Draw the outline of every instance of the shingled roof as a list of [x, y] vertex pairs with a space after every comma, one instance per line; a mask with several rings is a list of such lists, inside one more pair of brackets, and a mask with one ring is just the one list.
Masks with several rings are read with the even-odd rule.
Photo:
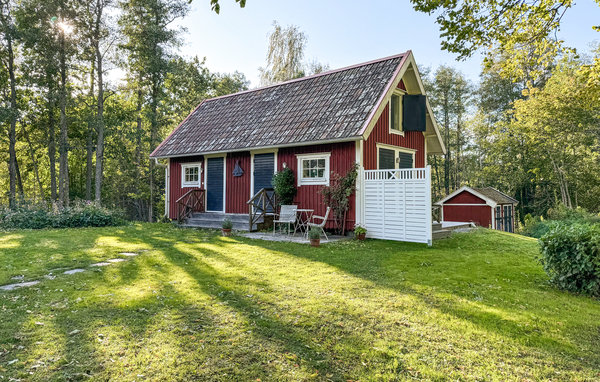
[[338, 141], [355, 138], [361, 135], [361, 131], [404, 58], [408, 52], [390, 57], [323, 73], [271, 86], [205, 100], [155, 149], [151, 156], [159, 158], [251, 149], [255, 148], [323, 141]]
[[496, 202], [498, 204], [517, 204], [518, 202], [517, 200], [499, 191], [492, 187], [487, 187], [483, 188], [472, 188], [477, 192]]

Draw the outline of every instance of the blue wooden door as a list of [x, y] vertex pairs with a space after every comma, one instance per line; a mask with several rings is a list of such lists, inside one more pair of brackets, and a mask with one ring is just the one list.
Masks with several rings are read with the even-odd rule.
[[207, 161], [206, 187], [207, 199], [207, 211], [223, 211], [224, 202], [223, 198], [224, 194], [224, 157], [219, 157], [217, 158], [208, 158]]
[[[265, 153], [263, 154], [255, 154], [254, 157], [254, 175], [253, 173], [254, 181], [253, 193], [254, 195], [258, 192], [263, 188], [273, 188], [272, 181], [273, 176], [275, 170], [274, 153]], [[272, 208], [268, 208], [267, 212], [272, 212]], [[273, 192], [271, 190], [270, 194], [271, 196]]]

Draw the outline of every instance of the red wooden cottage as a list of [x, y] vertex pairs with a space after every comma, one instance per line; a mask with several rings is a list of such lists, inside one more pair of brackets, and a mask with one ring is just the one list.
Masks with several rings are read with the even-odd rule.
[[[345, 174], [355, 162], [364, 170], [378, 169], [426, 168], [428, 154], [443, 154], [445, 149], [426, 97], [413, 55], [409, 52], [260, 88], [203, 101], [151, 154], [152, 158], [166, 160], [166, 216], [177, 219], [183, 200], [193, 190], [202, 190], [201, 198], [206, 211], [220, 219], [217, 214], [249, 214], [248, 201], [264, 188], [269, 188], [274, 173], [288, 166], [295, 172], [298, 191], [295, 202], [300, 208], [314, 209], [315, 214], [324, 214], [326, 207], [318, 190], [329, 184], [332, 173]], [[346, 224], [350, 228], [361, 219], [360, 198], [353, 196]]]
[[436, 205], [441, 206], [441, 218], [443, 222], [472, 222], [479, 226], [510, 232], [514, 232], [515, 224], [514, 218], [515, 214], [515, 208], [518, 203], [517, 200], [491, 187], [479, 188], [473, 188], [464, 186], [437, 202]]

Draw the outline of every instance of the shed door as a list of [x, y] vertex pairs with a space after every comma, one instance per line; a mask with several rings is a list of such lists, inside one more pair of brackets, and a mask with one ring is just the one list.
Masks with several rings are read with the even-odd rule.
[[207, 211], [215, 211], [220, 212], [224, 211], [223, 197], [224, 195], [224, 157], [218, 157], [216, 158], [208, 158], [207, 161], [206, 187], [207, 199]]
[[[274, 153], [265, 153], [261, 154], [254, 154], [254, 170], [253, 177], [254, 181], [253, 196], [263, 188], [273, 188], [272, 181], [274, 175], [275, 169], [275, 158]], [[272, 212], [270, 207], [267, 212]], [[269, 192], [272, 196], [273, 191]]]

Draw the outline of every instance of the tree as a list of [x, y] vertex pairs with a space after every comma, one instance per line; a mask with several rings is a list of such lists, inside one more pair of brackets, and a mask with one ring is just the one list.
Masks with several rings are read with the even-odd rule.
[[[573, 4], [572, 0], [559, 1], [551, 0], [462, 0], [450, 2], [445, 1], [411, 0], [416, 10], [430, 14], [437, 14], [436, 21], [440, 25], [443, 49], [458, 54], [459, 59], [470, 57], [476, 50], [484, 50], [490, 59], [501, 53], [507, 58], [502, 62], [506, 70], [501, 73], [511, 76], [519, 72], [519, 67], [530, 66], [532, 58], [542, 68], [548, 67], [554, 60], [558, 52], [564, 49], [562, 41], [553, 38], [565, 13]], [[535, 71], [529, 74], [534, 78], [542, 75], [542, 71]]]
[[298, 27], [293, 25], [283, 28], [275, 21], [273, 23], [274, 30], [269, 37], [269, 43], [267, 53], [267, 65], [263, 68], [259, 68], [260, 76], [262, 85], [268, 85], [316, 73], [320, 73], [328, 68], [328, 66], [320, 64], [314, 60], [308, 63], [304, 63], [304, 51], [306, 46], [307, 38], [305, 34]]
[[11, 9], [13, 5], [11, 1], [7, 0], [0, 0], [0, 32], [3, 36], [5, 44], [1, 48], [4, 58], [2, 61], [3, 65], [7, 71], [10, 90], [10, 104], [8, 112], [9, 126], [8, 136], [9, 140], [9, 206], [14, 207], [16, 200], [17, 166], [16, 149], [15, 151], [16, 141], [16, 128], [18, 113], [16, 87], [15, 64], [13, 43], [15, 36], [15, 28]]
[[[177, 30], [169, 28], [169, 25], [186, 14], [188, 7], [187, 2], [180, 0], [130, 0], [121, 4], [122, 12], [119, 22], [126, 40], [122, 47], [128, 55], [128, 61], [126, 68], [129, 73], [129, 82], [131, 87], [136, 89], [137, 105], [137, 131], [138, 135], [137, 146], [137, 155], [138, 167], [141, 167], [143, 108], [150, 126], [149, 147], [153, 148], [158, 144], [159, 104], [164, 96], [163, 87], [164, 80], [169, 67], [170, 49], [178, 44]], [[153, 221], [153, 206], [156, 200], [154, 161], [148, 161], [148, 211], [146, 217], [147, 221]], [[148, 102], [144, 105], [144, 96], [147, 96]]]

